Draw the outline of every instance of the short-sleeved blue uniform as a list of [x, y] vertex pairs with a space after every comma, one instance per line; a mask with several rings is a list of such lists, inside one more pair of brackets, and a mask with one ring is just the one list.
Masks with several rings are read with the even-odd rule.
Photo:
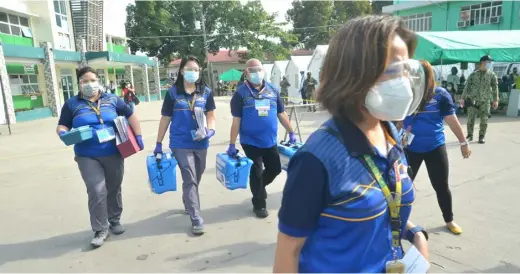
[[[279, 231], [293, 237], [306, 237], [306, 241], [301, 251], [299, 259], [299, 272], [359, 273], [384, 272], [386, 263], [394, 258], [391, 239], [390, 216], [386, 200], [378, 184], [360, 160], [363, 155], [369, 155], [379, 169], [391, 191], [395, 191], [396, 178], [401, 177], [403, 195], [400, 213], [402, 235], [411, 211], [411, 205], [414, 199], [414, 191], [411, 179], [407, 176], [407, 162], [402, 148], [398, 145], [396, 128], [390, 123], [384, 123], [388, 133], [389, 150], [386, 156], [378, 152], [369, 142], [363, 133], [351, 122], [347, 119], [334, 118], [324, 123], [323, 127], [328, 127], [336, 131], [344, 141], [321, 129], [313, 133], [302, 148], [294, 155], [289, 164], [287, 181], [283, 193], [282, 205], [279, 214]], [[401, 247], [397, 252], [400, 258], [404, 255]], [[397, 171], [401, 176], [395, 176]]]
[[[124, 116], [128, 118], [133, 115], [133, 110], [121, 99], [113, 94], [105, 93], [101, 93], [97, 102], [91, 102], [83, 98], [79, 94], [67, 100], [62, 108], [58, 124], [66, 127], [70, 129], [85, 126], [91, 126], [95, 130], [101, 129], [105, 126], [115, 128], [114, 120], [119, 116]], [[94, 138], [77, 144], [74, 147], [75, 154], [80, 157], [104, 157], [120, 154], [116, 146], [116, 141], [112, 140], [101, 144], [94, 133]], [[100, 100], [100, 115], [104, 123], [102, 125], [98, 116], [92, 107], [96, 108]]]
[[[239, 133], [240, 135], [240, 143], [257, 147], [258, 148], [270, 148], [276, 145], [277, 141], [278, 121], [278, 114], [283, 113], [285, 109], [282, 98], [280, 96], [278, 89], [271, 84], [265, 81], [259, 90], [254, 88], [250, 83], [246, 81], [238, 87], [231, 100], [231, 112], [233, 117], [240, 117], [241, 121]], [[261, 116], [256, 106], [260, 100], [268, 100], [270, 106], [266, 116]]]
[[194, 141], [192, 136], [191, 131], [197, 129], [197, 122], [192, 118], [193, 114], [190, 106], [193, 102], [193, 108], [200, 107], [206, 112], [212, 111], [216, 109], [214, 98], [212, 92], [208, 87], [197, 85], [195, 92], [191, 95], [185, 92], [184, 85], [173, 85], [166, 94], [161, 111], [162, 116], [171, 117], [170, 134], [170, 148], [193, 149], [205, 149], [209, 147], [209, 141], [207, 138], [199, 141]]
[[438, 87], [434, 90], [434, 94], [428, 103], [424, 106], [424, 110], [420, 111], [416, 114], [408, 116], [403, 122], [404, 129], [411, 128], [411, 132], [414, 136], [413, 140], [405, 149], [418, 153], [423, 153], [432, 151], [445, 144], [444, 124], [443, 123], [444, 117], [455, 114], [456, 109], [451, 96], [443, 87]]

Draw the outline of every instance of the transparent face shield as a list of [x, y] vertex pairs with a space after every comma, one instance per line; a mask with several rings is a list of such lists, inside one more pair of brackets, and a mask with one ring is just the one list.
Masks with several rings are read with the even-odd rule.
[[413, 97], [412, 101], [407, 112], [407, 115], [411, 115], [419, 106], [424, 95], [425, 91], [426, 81], [425, 77], [425, 73], [421, 64], [418, 60], [410, 59], [402, 61], [396, 62], [389, 65], [382, 76], [378, 80], [377, 85], [390, 80], [401, 78], [406, 78], [410, 83], [411, 90]]

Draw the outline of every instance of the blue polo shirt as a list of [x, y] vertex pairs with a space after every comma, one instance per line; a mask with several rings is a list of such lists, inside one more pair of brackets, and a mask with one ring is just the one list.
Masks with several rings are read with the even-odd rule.
[[[66, 127], [70, 129], [90, 125], [94, 130], [104, 128], [94, 110], [90, 106], [89, 101], [82, 98], [81, 95], [76, 95], [66, 101], [62, 108], [58, 124]], [[115, 128], [114, 121], [118, 116], [124, 116], [128, 118], [133, 115], [133, 111], [124, 101], [114, 94], [101, 93], [99, 98], [100, 102], [100, 113], [105, 126]], [[100, 143], [94, 132], [94, 138], [77, 144], [74, 147], [75, 155], [82, 157], [104, 157], [119, 154], [115, 140], [103, 143]], [[91, 103], [93, 107], [97, 107], [98, 101]]]
[[[362, 273], [385, 272], [385, 264], [390, 260], [394, 260], [391, 239], [390, 216], [387, 203], [378, 184], [359, 159], [365, 155], [370, 155], [383, 176], [391, 191], [395, 191], [396, 178], [395, 169], [401, 175], [403, 196], [400, 212], [402, 234], [411, 212], [411, 205], [414, 199], [413, 183], [407, 174], [407, 163], [402, 148], [396, 144], [397, 132], [393, 124], [385, 122], [384, 124], [391, 137], [389, 141], [391, 148], [385, 158], [369, 142], [365, 136], [353, 123], [346, 119], [333, 118], [323, 125], [336, 131], [343, 141], [321, 129], [313, 133], [302, 148], [294, 155], [289, 164], [287, 181], [283, 193], [282, 203], [279, 213], [279, 231], [293, 237], [307, 237], [299, 257], [299, 272]], [[403, 255], [402, 247], [397, 250], [400, 259]]]
[[192, 116], [192, 109], [190, 109], [190, 105], [194, 100], [194, 107], [201, 107], [206, 113], [216, 109], [215, 103], [211, 89], [207, 87], [198, 85], [195, 92], [191, 95], [185, 92], [184, 85], [173, 85], [166, 94], [161, 111], [162, 116], [171, 117], [170, 132], [170, 148], [195, 149], [205, 149], [209, 147], [209, 139], [203, 139], [199, 141], [194, 141], [192, 137], [191, 131], [197, 129], [197, 123]]
[[420, 111], [415, 115], [408, 116], [403, 122], [404, 129], [411, 128], [411, 131], [414, 137], [410, 145], [405, 148], [413, 152], [423, 153], [432, 151], [445, 144], [444, 123], [443, 125], [444, 117], [456, 114], [456, 108], [451, 96], [443, 87], [438, 87], [434, 89], [434, 94], [428, 103], [427, 102], [422, 111]]
[[[239, 135], [240, 133], [240, 143], [254, 146], [260, 148], [270, 148], [276, 145], [277, 141], [278, 121], [278, 114], [283, 113], [285, 109], [282, 98], [280, 96], [278, 89], [271, 84], [265, 81], [259, 91], [253, 87], [254, 86], [247, 81], [238, 86], [231, 100], [231, 112], [233, 117], [240, 117], [241, 121]], [[260, 116], [255, 104], [262, 100], [268, 100], [269, 104], [269, 109], [266, 116]]]

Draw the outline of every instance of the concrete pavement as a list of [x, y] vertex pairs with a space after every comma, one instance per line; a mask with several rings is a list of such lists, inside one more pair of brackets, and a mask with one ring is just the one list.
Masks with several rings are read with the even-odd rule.
[[[182, 214], [181, 192], [152, 195], [147, 182], [145, 156], [154, 149], [161, 102], [143, 103], [136, 108], [141, 120], [145, 139], [145, 151], [127, 159], [123, 191], [124, 209], [123, 220], [128, 232], [119, 236], [113, 236], [101, 249], [91, 250], [88, 245], [93, 233], [89, 229], [86, 191], [73, 157], [72, 148], [64, 146], [54, 133], [57, 118], [13, 125], [13, 136], [5, 136], [8, 128], [0, 126], [0, 238], [0, 272], [271, 272], [277, 232], [277, 213], [286, 176], [283, 172], [269, 188], [268, 207], [272, 215], [262, 220], [253, 218], [249, 190], [228, 191], [215, 180], [215, 153], [226, 150], [231, 120], [227, 99], [217, 98], [217, 130], [208, 154], [207, 168], [201, 187], [202, 212], [208, 233], [201, 237], [192, 237], [189, 233], [189, 218]], [[411, 221], [426, 227], [431, 232], [430, 245], [432, 272], [520, 272], [520, 239], [517, 235], [520, 222], [520, 188], [517, 184], [520, 159], [520, 118], [494, 117], [489, 120], [487, 145], [472, 144], [473, 156], [463, 161], [453, 134], [448, 132], [452, 192], [454, 200], [455, 220], [465, 229], [461, 236], [450, 235], [444, 228], [442, 217], [423, 166], [416, 181], [417, 194]], [[305, 113], [301, 125], [302, 132], [305, 137], [318, 127], [328, 116], [324, 113]]]

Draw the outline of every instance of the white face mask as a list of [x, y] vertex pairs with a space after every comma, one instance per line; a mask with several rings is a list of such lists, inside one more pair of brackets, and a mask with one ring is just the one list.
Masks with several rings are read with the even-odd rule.
[[389, 80], [376, 84], [367, 94], [365, 101], [365, 106], [371, 115], [378, 119], [386, 121], [401, 121], [409, 114], [411, 105], [414, 100], [414, 96], [411, 85], [410, 78], [402, 76], [401, 77]]
[[81, 85], [81, 91], [83, 95], [87, 98], [91, 98], [97, 95], [100, 90], [101, 87], [98, 81], [94, 81], [96, 82], [92, 82], [86, 83]]

